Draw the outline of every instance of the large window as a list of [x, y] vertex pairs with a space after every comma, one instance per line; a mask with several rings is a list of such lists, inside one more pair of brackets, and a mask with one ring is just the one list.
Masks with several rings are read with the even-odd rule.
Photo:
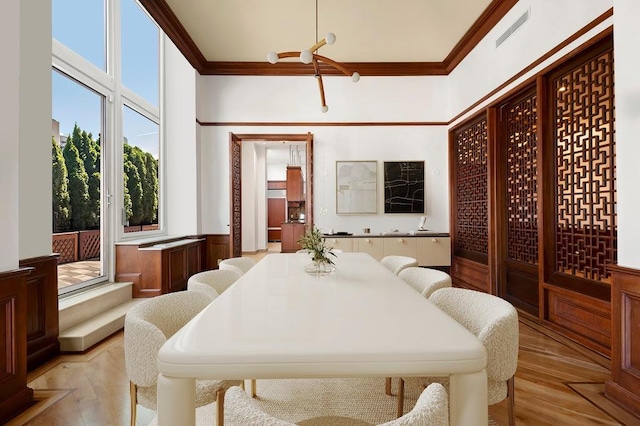
[[161, 143], [160, 121], [161, 31], [136, 0], [52, 0], [53, 73], [52, 159], [54, 207], [53, 212], [53, 251], [61, 254], [59, 265], [59, 293], [65, 293], [109, 278], [114, 239], [125, 239], [132, 232], [151, 234], [162, 233], [159, 184]]

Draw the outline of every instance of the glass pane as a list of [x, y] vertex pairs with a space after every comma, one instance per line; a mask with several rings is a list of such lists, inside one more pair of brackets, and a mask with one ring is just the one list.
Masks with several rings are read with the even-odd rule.
[[54, 70], [52, 74], [52, 182], [53, 224], [52, 252], [60, 254], [58, 268], [58, 288], [64, 292], [77, 287], [88, 281], [102, 276], [101, 251], [101, 209], [100, 202], [101, 180], [101, 132], [103, 120], [104, 97], [96, 93], [77, 82]]
[[125, 105], [123, 109], [123, 139], [124, 186], [125, 232], [138, 232], [158, 229], [158, 185], [159, 143], [159, 125], [138, 113]]
[[54, 38], [106, 72], [106, 40], [105, 7], [104, 0], [52, 0], [52, 34]]
[[124, 85], [154, 105], [158, 107], [159, 79], [159, 29], [134, 0], [122, 0], [122, 81]]

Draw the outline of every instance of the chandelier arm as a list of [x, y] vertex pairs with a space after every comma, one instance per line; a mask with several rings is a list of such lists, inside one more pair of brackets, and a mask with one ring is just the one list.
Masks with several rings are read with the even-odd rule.
[[316, 74], [316, 78], [318, 82], [319, 89], [320, 95], [321, 105], [323, 108], [327, 107], [326, 102], [322, 77], [317, 61], [313, 61]]
[[314, 54], [314, 60], [318, 60], [326, 63], [332, 66], [342, 72], [347, 76], [352, 76], [353, 73], [343, 66], [336, 62], [324, 56], [320, 55]]
[[321, 47], [327, 44], [326, 39], [327, 38], [323, 38], [322, 40], [314, 44], [309, 50], [310, 51], [313, 53], [314, 53]]
[[299, 58], [301, 52], [289, 51], [291, 52], [282, 52], [277, 54], [279, 59], [288, 58]]

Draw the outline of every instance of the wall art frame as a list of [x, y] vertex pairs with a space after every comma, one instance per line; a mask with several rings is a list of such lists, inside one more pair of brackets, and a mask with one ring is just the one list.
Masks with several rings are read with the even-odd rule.
[[425, 214], [425, 168], [424, 161], [384, 161], [384, 214], [405, 213], [410, 213]]
[[336, 161], [336, 214], [349, 214], [353, 215], [362, 214], [377, 214], [377, 206], [378, 202], [377, 189], [377, 161]]

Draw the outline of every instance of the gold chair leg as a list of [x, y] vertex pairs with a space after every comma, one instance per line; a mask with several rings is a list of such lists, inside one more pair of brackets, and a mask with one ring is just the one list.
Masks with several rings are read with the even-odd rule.
[[391, 392], [392, 385], [392, 381], [391, 377], [387, 377], [385, 383], [385, 391], [386, 395], [392, 395], [392, 390]]
[[243, 379], [240, 385], [240, 388], [243, 390], [245, 390], [245, 382]]
[[221, 388], [217, 390], [216, 395], [217, 411], [217, 415], [216, 426], [223, 426], [224, 424], [224, 402], [225, 394], [226, 390], [223, 388]]
[[509, 426], [515, 426], [515, 377], [513, 376], [507, 381], [508, 391], [507, 401], [508, 407], [508, 418]]
[[405, 384], [403, 379], [399, 378], [398, 398], [397, 409], [397, 416], [398, 418], [402, 416], [404, 411], [403, 407], [404, 403], [404, 386]]
[[137, 415], [137, 387], [134, 383], [130, 381], [130, 414], [131, 426], [135, 426], [136, 425]]
[[256, 397], [256, 389], [257, 385], [256, 383], [256, 379], [251, 379], [251, 397], [254, 398]]

